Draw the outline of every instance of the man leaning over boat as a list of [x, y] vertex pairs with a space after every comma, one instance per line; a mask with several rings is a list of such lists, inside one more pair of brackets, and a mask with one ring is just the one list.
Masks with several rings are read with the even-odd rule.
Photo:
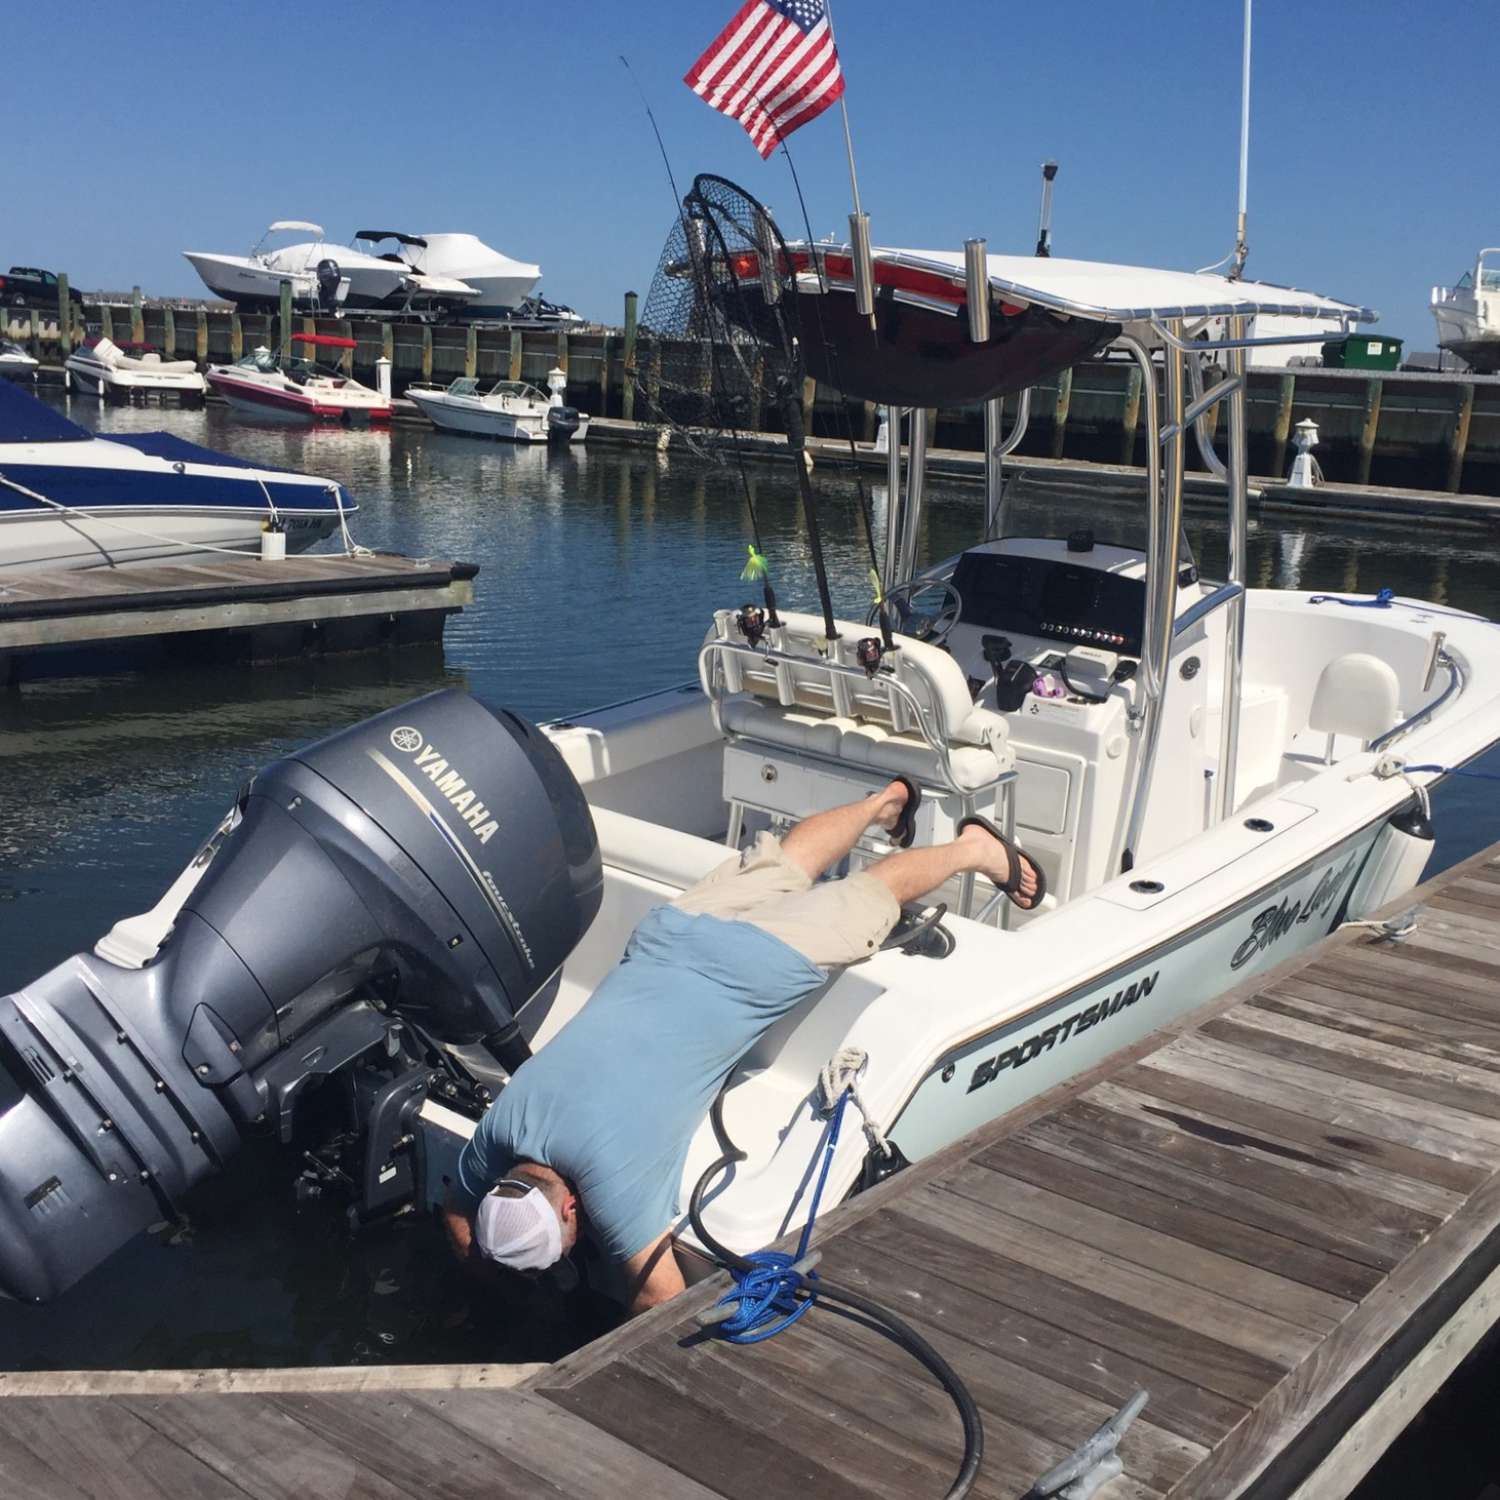
[[[773, 1024], [826, 982], [829, 971], [871, 957], [897, 923], [904, 903], [917, 901], [961, 873], [983, 874], [1025, 909], [1039, 901], [1039, 869], [984, 818], [966, 819], [951, 844], [910, 848], [919, 790], [903, 777], [869, 798], [811, 816], [779, 840], [767, 832], [670, 904], [653, 908], [636, 927], [622, 959], [574, 1018], [516, 1073], [481, 1121], [461, 1156], [443, 1216], [458, 1257], [535, 1275], [571, 1252], [585, 1227], [623, 1271], [631, 1314], [669, 1300], [685, 1288], [670, 1232], [689, 1144], [725, 1075]], [[897, 850], [841, 880], [821, 880], [871, 828], [885, 830]]]

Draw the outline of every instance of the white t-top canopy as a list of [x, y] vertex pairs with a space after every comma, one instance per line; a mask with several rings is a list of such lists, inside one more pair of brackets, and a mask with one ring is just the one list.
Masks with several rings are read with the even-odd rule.
[[[1312, 318], [1345, 318], [1352, 322], [1374, 322], [1378, 316], [1372, 310], [1313, 293], [1258, 282], [1233, 281], [1218, 275], [1055, 258], [1012, 255], [988, 255], [987, 260], [991, 285], [1005, 300], [1042, 306], [1074, 316], [1129, 324], [1161, 319], [1214, 317], [1263, 313]], [[875, 252], [877, 262], [942, 274], [962, 283], [965, 275], [963, 253], [925, 250], [881, 249]]]

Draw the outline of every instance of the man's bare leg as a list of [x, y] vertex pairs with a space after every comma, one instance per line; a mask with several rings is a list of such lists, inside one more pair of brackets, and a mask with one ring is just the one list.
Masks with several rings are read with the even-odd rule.
[[815, 814], [799, 823], [783, 838], [781, 845], [784, 854], [806, 871], [814, 881], [848, 855], [868, 829], [877, 826], [888, 831], [898, 822], [908, 797], [906, 787], [900, 781], [892, 781], [881, 792], [856, 802]]
[[[951, 843], [940, 846], [897, 851], [869, 866], [865, 872], [884, 883], [900, 905], [916, 901], [938, 888], [954, 876], [971, 872], [984, 875], [998, 886], [1010, 878], [1010, 859], [1004, 847], [980, 825], [970, 825]], [[1024, 862], [1019, 894], [1026, 903], [1033, 898], [1036, 888], [1035, 872]]]

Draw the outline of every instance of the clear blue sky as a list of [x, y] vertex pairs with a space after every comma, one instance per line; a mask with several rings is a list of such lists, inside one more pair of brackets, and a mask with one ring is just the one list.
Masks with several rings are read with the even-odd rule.
[[[243, 252], [273, 217], [312, 217], [339, 240], [362, 226], [471, 231], [508, 253], [543, 265], [545, 294], [616, 322], [625, 289], [647, 290], [673, 207], [638, 94], [617, 55], [626, 52], [656, 112], [681, 187], [700, 169], [742, 181], [790, 227], [797, 211], [784, 163], [762, 163], [738, 128], [694, 99], [679, 78], [734, 11], [733, 0], [558, 4], [157, 0], [113, 5], [8, 5], [2, 43], [7, 83], [0, 261], [65, 269], [79, 286], [188, 294], [200, 290], [182, 249]], [[1054, 224], [1057, 254], [1194, 268], [1230, 249], [1236, 190], [1240, 0], [950, 0], [945, 4], [839, 0], [834, 9], [865, 199], [878, 243], [950, 248], [979, 233], [998, 251], [1033, 247], [1041, 159], [1061, 161]], [[1492, 167], [1500, 110], [1495, 82], [1500, 37], [1495, 0], [1452, 0], [1430, 8], [1402, 0], [1258, 0], [1248, 273], [1358, 300], [1381, 310], [1383, 330], [1433, 348], [1428, 286], [1454, 279], [1480, 245], [1500, 241]], [[791, 138], [817, 235], [843, 230], [850, 202], [835, 110]]]

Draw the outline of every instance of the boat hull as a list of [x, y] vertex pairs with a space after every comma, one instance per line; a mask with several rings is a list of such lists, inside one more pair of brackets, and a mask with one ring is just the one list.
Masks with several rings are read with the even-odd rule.
[[519, 443], [545, 443], [548, 438], [546, 414], [524, 416], [484, 407], [478, 403], [432, 394], [408, 391], [408, 395], [440, 430]]
[[[0, 577], [20, 572], [66, 570], [178, 561], [213, 548], [257, 554], [266, 514], [264, 509], [133, 507], [62, 515], [33, 511], [0, 513]], [[289, 554], [306, 550], [336, 531], [337, 514], [282, 512]]]
[[65, 368], [74, 381], [83, 391], [103, 397], [115, 395], [127, 398], [132, 395], [172, 395], [192, 400], [201, 399], [206, 389], [204, 377], [196, 372], [160, 371], [129, 369], [111, 366], [75, 355], [65, 360]]
[[337, 391], [311, 391], [287, 388], [275, 383], [241, 379], [231, 372], [214, 369], [207, 376], [207, 384], [234, 409], [260, 418], [296, 423], [367, 421], [373, 423], [389, 422], [392, 414], [390, 406], [355, 391], [346, 399]]
[[1153, 949], [1127, 957], [1098, 976], [945, 1054], [929, 1070], [887, 1134], [911, 1161], [930, 1154], [1228, 991], [1232, 986], [1276, 966], [1325, 937], [1343, 922], [1346, 904], [1386, 824], [1383, 817], [1286, 877], [1255, 890], [1215, 917]]

